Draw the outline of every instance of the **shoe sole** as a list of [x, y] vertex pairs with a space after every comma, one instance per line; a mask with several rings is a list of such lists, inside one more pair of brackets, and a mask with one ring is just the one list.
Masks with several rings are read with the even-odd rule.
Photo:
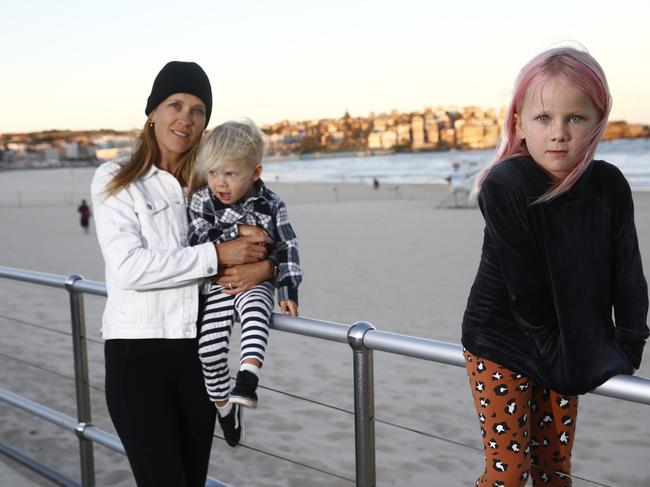
[[245, 431], [243, 418], [244, 412], [244, 410], [240, 408], [239, 419], [240, 433], [240, 437], [237, 443], [233, 445], [224, 438], [224, 440], [230, 447], [235, 448], [239, 447], [244, 440], [245, 438]]
[[245, 432], [243, 416], [244, 415], [244, 411], [240, 409], [240, 426], [241, 432], [239, 441], [236, 447], [240, 446], [243, 441], [244, 441], [245, 437]]
[[231, 403], [254, 409], [257, 407], [257, 401], [253, 399], [247, 397], [239, 396], [232, 396], [231, 394], [230, 399], [229, 399]]

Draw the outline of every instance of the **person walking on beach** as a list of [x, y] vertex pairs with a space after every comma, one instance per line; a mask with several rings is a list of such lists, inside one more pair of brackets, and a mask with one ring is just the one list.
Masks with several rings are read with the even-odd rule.
[[542, 52], [525, 65], [518, 76], [506, 118], [503, 138], [492, 163], [478, 174], [474, 189], [486, 224], [480, 267], [470, 292], [462, 326], [465, 362], [484, 443], [485, 469], [476, 486], [524, 486], [531, 475], [534, 485], [571, 486], [571, 453], [574, 440], [579, 395], [588, 392], [617, 374], [632, 374], [640, 365], [645, 340], [650, 334], [646, 323], [648, 296], [634, 221], [633, 202], [629, 185], [619, 169], [605, 161], [593, 160], [596, 147], [605, 129], [612, 102], [604, 72], [590, 53], [564, 46]]
[[[273, 292], [277, 288], [280, 312], [293, 316], [298, 315], [298, 287], [302, 279], [296, 236], [288, 219], [285, 203], [260, 180], [264, 150], [264, 134], [250, 119], [239, 121], [229, 121], [213, 129], [200, 148], [191, 182], [192, 195], [188, 208], [190, 245], [201, 245], [207, 242], [226, 242], [238, 236], [270, 237], [273, 242], [270, 246], [269, 258], [277, 265], [275, 279], [266, 281], [249, 289], [209, 282], [206, 288], [206, 297], [199, 324], [199, 354], [202, 364], [206, 389], [211, 400], [215, 402], [226, 440], [230, 446], [236, 447], [242, 440], [244, 432], [241, 406], [256, 408], [258, 399], [256, 391], [260, 369], [264, 361], [269, 334], [269, 324], [273, 307]], [[230, 389], [230, 371], [228, 363], [229, 343], [235, 315], [241, 320], [240, 367], [234, 388]], [[240, 427], [234, 431], [223, 422], [232, 414], [236, 415]]]
[[89, 222], [91, 215], [90, 207], [87, 204], [84, 198], [78, 208], [78, 212], [80, 215], [80, 224], [84, 232], [87, 236], [89, 233]]
[[[105, 264], [108, 297], [102, 320], [102, 335], [105, 341], [106, 396], [109, 413], [126, 451], [138, 487], [204, 487], [206, 479], [215, 421], [215, 409], [204, 390], [196, 333], [199, 304], [199, 281], [204, 278], [215, 276], [220, 265], [233, 265], [227, 280], [242, 291], [273, 277], [273, 265], [267, 258], [263, 244], [271, 240], [261, 236], [246, 236], [216, 245], [210, 242], [191, 247], [187, 243], [187, 217], [184, 191], [195, 163], [197, 148], [211, 115], [212, 97], [210, 81], [197, 63], [173, 61], [164, 66], [155, 78], [145, 109], [147, 119], [134, 153], [126, 163], [108, 162], [97, 168], [91, 187], [97, 234]], [[233, 415], [229, 419], [233, 429], [237, 420]]]

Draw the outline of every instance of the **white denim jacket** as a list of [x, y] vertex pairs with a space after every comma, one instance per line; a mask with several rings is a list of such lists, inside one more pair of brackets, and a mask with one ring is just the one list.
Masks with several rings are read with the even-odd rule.
[[192, 338], [196, 336], [196, 323], [198, 311], [198, 286], [200, 279], [217, 273], [217, 254], [212, 242], [188, 248], [186, 205], [182, 187], [171, 174], [155, 167], [123, 189], [111, 196], [106, 196], [105, 188], [120, 166], [113, 161], [102, 165], [97, 169], [91, 185], [91, 190], [96, 230], [105, 265], [108, 297], [102, 321], [102, 335], [104, 339], [127, 338]]

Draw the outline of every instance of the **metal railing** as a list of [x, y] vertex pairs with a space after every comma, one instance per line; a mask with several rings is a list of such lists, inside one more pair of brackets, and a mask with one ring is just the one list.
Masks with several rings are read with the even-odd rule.
[[[374, 350], [456, 366], [465, 367], [461, 345], [377, 330], [369, 323], [363, 321], [350, 325], [304, 318], [297, 318], [274, 314], [271, 327], [276, 330], [347, 344], [353, 349], [353, 367], [356, 485], [360, 487], [372, 487], [376, 486], [373, 351]], [[123, 454], [124, 450], [119, 438], [93, 426], [90, 403], [83, 294], [106, 296], [105, 283], [86, 280], [77, 275], [64, 276], [0, 266], [0, 278], [65, 289], [69, 292], [70, 301], [77, 409], [77, 420], [0, 388], [0, 400], [45, 419], [65, 429], [75, 432], [79, 440], [81, 484], [85, 487], [95, 486], [94, 470], [93, 441]], [[635, 376], [619, 375], [611, 379], [590, 393], [650, 405], [650, 379]], [[0, 443], [0, 451], [60, 485], [75, 486], [81, 485], [5, 444]], [[227, 486], [216, 479], [208, 478], [206, 485], [214, 487]]]

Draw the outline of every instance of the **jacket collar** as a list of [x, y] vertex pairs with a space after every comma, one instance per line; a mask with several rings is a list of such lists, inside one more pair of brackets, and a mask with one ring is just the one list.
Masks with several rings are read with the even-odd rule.
[[143, 180], [149, 179], [150, 178], [157, 173], [157, 172], [161, 170], [154, 164], [152, 164], [146, 172], [142, 174], [139, 178]]

